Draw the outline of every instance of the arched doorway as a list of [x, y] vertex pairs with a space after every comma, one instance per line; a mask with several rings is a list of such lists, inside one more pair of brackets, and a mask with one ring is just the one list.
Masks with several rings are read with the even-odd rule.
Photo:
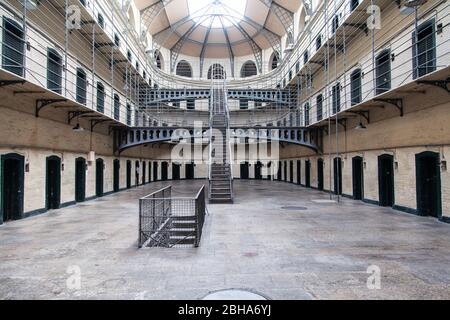
[[317, 184], [318, 190], [323, 191], [324, 189], [324, 163], [323, 159], [318, 159], [317, 164], [318, 186]]
[[185, 173], [186, 179], [191, 180], [195, 178], [195, 168], [194, 163], [186, 163], [185, 168]]
[[98, 197], [102, 197], [104, 192], [104, 160], [100, 158], [96, 160], [96, 196]]
[[363, 185], [364, 187], [363, 178], [363, 158], [358, 156], [352, 159], [352, 163], [353, 191], [353, 199], [356, 200], [362, 200], [364, 196], [364, 192]]
[[181, 165], [177, 163], [172, 163], [172, 180], [180, 180], [181, 169]]
[[305, 187], [310, 188], [311, 186], [311, 164], [310, 160], [306, 160], [308, 161], [305, 161]]
[[135, 161], [135, 185], [136, 187], [139, 186], [140, 182], [140, 163], [139, 161]]
[[278, 161], [277, 176], [277, 180], [280, 181], [282, 180], [282, 162], [280, 161]]
[[46, 210], [53, 209], [59, 209], [61, 200], [61, 159], [56, 156], [51, 156], [46, 159]]
[[394, 167], [393, 165], [394, 159], [392, 155], [385, 154], [378, 157], [378, 167], [379, 189], [379, 206], [392, 207], [394, 204], [394, 192], [395, 194], [394, 185]]
[[240, 163], [240, 179], [249, 179], [249, 163], [247, 162], [242, 162], [244, 163]]
[[257, 161], [255, 165], [255, 179], [258, 180], [262, 180], [262, 163], [259, 161]]
[[334, 180], [333, 178], [334, 186], [334, 192], [337, 196], [342, 194], [342, 159], [340, 158], [334, 158], [333, 163], [333, 174]]
[[161, 165], [161, 180], [163, 181], [167, 181], [168, 179], [168, 163], [166, 162], [162, 162]]
[[142, 184], [145, 185], [146, 183], [146, 163], [144, 160], [142, 163]]
[[120, 161], [119, 159], [115, 159], [113, 165], [113, 190], [114, 192], [118, 192], [120, 189]]
[[153, 162], [153, 181], [158, 181], [158, 162]]
[[294, 182], [294, 163], [291, 159], [289, 167], [289, 182], [292, 183]]
[[86, 178], [86, 160], [81, 157], [76, 159], [75, 164], [75, 201], [77, 202], [81, 202], [85, 201]]
[[442, 213], [441, 187], [440, 166], [440, 158], [439, 153], [431, 152], [424, 152], [416, 155], [416, 184], [417, 206], [418, 214], [425, 216], [441, 217]]
[[1, 156], [1, 207], [2, 214], [0, 217], [0, 223], [6, 222], [12, 220], [16, 220], [21, 218], [23, 214], [24, 200], [24, 157], [18, 154], [11, 153]]
[[131, 178], [132, 164], [130, 160], [127, 160], [126, 177], [126, 185], [127, 189], [130, 189], [131, 187]]

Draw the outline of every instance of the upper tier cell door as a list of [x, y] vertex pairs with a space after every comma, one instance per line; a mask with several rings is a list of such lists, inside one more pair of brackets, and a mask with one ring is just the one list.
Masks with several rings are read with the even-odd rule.
[[4, 17], [3, 18], [3, 31], [2, 54], [2, 68], [19, 76], [24, 76], [24, 59], [25, 55], [24, 48], [24, 32], [22, 26], [14, 20]]
[[1, 165], [0, 169], [1, 177], [1, 208], [2, 213], [0, 216], [0, 223], [19, 219], [23, 216], [24, 202], [24, 157], [18, 154], [11, 154], [1, 155]]

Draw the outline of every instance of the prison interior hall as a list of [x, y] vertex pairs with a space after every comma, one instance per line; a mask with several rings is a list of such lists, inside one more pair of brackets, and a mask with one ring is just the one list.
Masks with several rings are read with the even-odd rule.
[[450, 299], [450, 176], [446, 159], [450, 157], [450, 8], [447, 0], [3, 0], [0, 4], [0, 299], [232, 299], [241, 300], [317, 299]]

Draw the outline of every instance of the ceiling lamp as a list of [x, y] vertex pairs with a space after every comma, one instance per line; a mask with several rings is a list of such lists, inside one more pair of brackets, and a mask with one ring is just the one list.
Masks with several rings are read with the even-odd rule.
[[75, 132], [83, 132], [84, 130], [80, 125], [78, 122], [77, 124], [72, 130]]
[[365, 130], [368, 128], [361, 122], [358, 124], [359, 125], [355, 127], [355, 130]]

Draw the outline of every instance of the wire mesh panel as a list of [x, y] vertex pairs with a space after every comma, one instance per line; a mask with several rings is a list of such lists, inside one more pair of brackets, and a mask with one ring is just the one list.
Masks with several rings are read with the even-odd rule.
[[170, 186], [144, 197], [140, 199], [139, 230], [139, 247], [163, 247], [167, 248], [176, 247], [199, 247], [206, 209], [205, 202], [205, 186], [202, 187], [195, 198], [178, 198], [172, 197], [172, 187]]

